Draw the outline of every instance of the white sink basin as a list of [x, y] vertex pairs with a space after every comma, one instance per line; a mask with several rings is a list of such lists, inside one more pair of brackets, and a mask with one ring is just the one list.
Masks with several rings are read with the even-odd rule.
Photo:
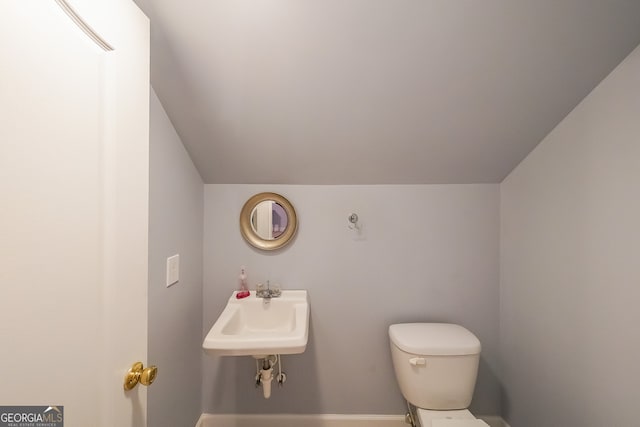
[[307, 290], [283, 290], [280, 296], [268, 300], [256, 297], [255, 291], [251, 291], [250, 296], [242, 299], [236, 299], [236, 292], [233, 293], [223, 311], [205, 338], [203, 344], [203, 348], [207, 354], [223, 356], [240, 356], [244, 355], [261, 356], [276, 354], [296, 354], [304, 352], [308, 339], [309, 315], [310, 311]]

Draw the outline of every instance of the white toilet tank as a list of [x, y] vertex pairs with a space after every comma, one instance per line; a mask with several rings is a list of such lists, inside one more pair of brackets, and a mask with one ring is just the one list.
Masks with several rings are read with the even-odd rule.
[[467, 408], [471, 402], [476, 381], [481, 345], [479, 339], [471, 332], [460, 325], [440, 323], [406, 323], [391, 325], [389, 330], [392, 358], [398, 384], [403, 395], [408, 402], [419, 408], [435, 410], [455, 410]]

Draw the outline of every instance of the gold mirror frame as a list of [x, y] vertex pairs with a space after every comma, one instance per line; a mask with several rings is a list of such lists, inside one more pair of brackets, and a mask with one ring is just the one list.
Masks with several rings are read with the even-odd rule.
[[[274, 250], [281, 248], [288, 244], [294, 236], [297, 230], [297, 216], [294, 208], [290, 202], [284, 197], [276, 193], [268, 192], [263, 192], [252, 196], [244, 205], [240, 214], [240, 230], [243, 237], [248, 243], [256, 248], [267, 251]], [[261, 238], [254, 230], [252, 226], [251, 219], [252, 213], [258, 204], [265, 201], [272, 201], [278, 204], [283, 208], [287, 215], [287, 226], [284, 232], [275, 239], [271, 240]]]

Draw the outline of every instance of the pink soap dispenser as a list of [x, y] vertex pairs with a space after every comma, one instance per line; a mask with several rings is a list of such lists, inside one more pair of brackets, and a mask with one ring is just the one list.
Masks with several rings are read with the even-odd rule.
[[247, 283], [247, 277], [245, 272], [245, 268], [243, 265], [241, 268], [241, 272], [238, 280], [239, 288], [238, 292], [236, 293], [236, 297], [237, 299], [241, 299], [249, 296], [250, 294]]

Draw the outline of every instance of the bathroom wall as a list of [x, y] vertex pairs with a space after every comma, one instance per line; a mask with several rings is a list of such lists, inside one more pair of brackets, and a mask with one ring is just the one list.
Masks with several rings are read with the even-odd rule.
[[[494, 184], [477, 185], [320, 186], [248, 185], [205, 185], [204, 283], [203, 298], [204, 314], [202, 336], [207, 333], [236, 287], [240, 266], [246, 266], [251, 285], [268, 280], [285, 288], [300, 288], [309, 290], [311, 305], [310, 340], [305, 354], [283, 356], [284, 370], [289, 376], [283, 389], [274, 388], [270, 400], [263, 399], [261, 390], [254, 387], [255, 363], [251, 357], [213, 357], [203, 354], [203, 413], [327, 413], [402, 414], [406, 410], [392, 369], [387, 328], [392, 323], [416, 321], [454, 322], [462, 324], [478, 335], [484, 347], [476, 393], [471, 409], [477, 414], [500, 414], [499, 386], [496, 378], [499, 329], [498, 307], [499, 277], [499, 186]], [[245, 201], [252, 195], [262, 191], [278, 191], [293, 203], [299, 216], [299, 231], [291, 246], [274, 253], [259, 252], [242, 240], [239, 229], [239, 213]], [[359, 215], [364, 230], [360, 236], [348, 228], [347, 216], [353, 212]]]
[[[148, 363], [158, 365], [159, 371], [157, 379], [148, 392], [148, 426], [157, 427], [194, 426], [200, 414], [201, 373], [202, 281], [203, 183], [190, 158], [184, 148], [155, 93], [152, 90], [150, 102], [150, 169], [149, 244], [149, 312]], [[178, 283], [166, 288], [166, 258], [175, 254], [180, 254], [180, 279]]]
[[640, 343], [640, 309], [640, 119], [640, 47], [599, 85], [501, 184], [501, 348], [504, 416], [511, 425], [520, 427], [563, 426], [597, 427], [638, 425], [637, 409]]

